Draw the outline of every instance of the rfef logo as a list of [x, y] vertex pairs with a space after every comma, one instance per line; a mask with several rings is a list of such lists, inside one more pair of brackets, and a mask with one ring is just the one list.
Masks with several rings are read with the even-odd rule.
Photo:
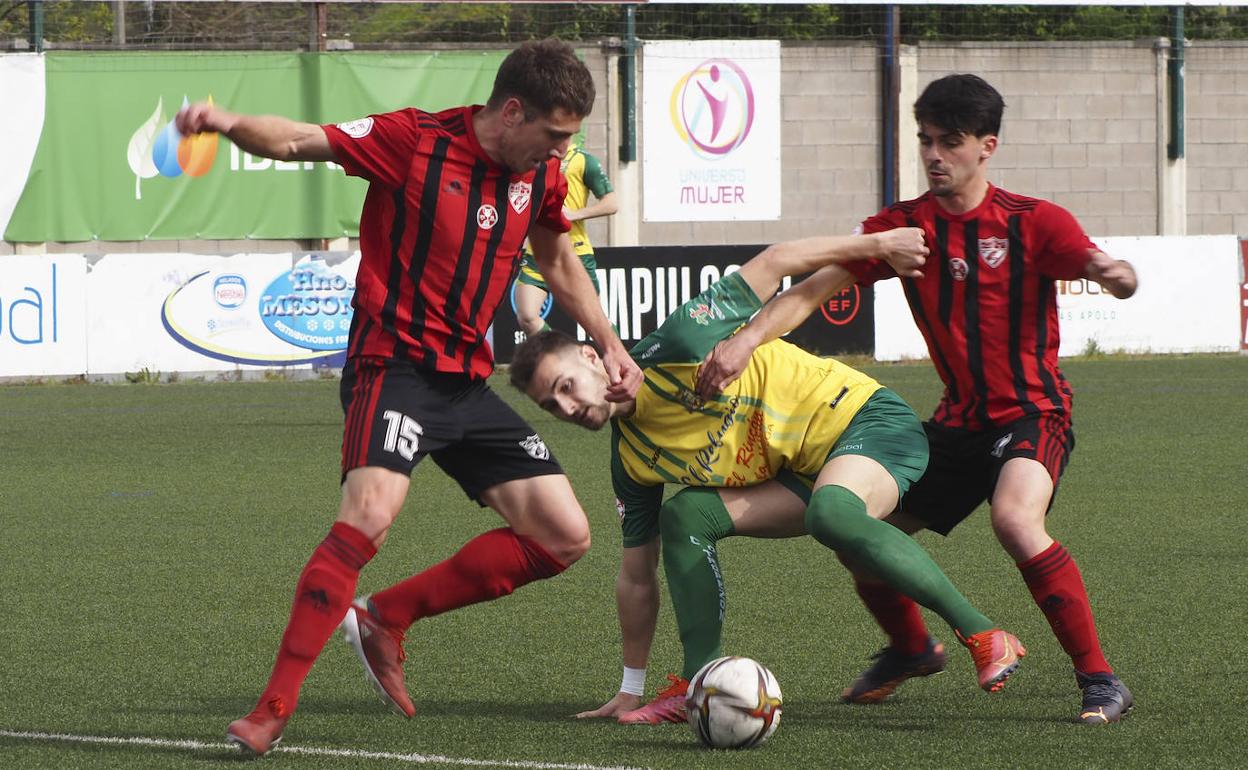
[[[135, 200], [141, 200], [141, 180], [159, 175], [172, 178], [185, 174], [191, 177], [200, 177], [211, 169], [217, 152], [218, 136], [217, 132], [207, 132], [186, 137], [180, 134], [173, 120], [168, 118], [164, 112], [163, 97], [159, 97], [154, 113], [133, 133], [127, 148], [127, 160], [135, 176]], [[182, 107], [188, 106], [189, 100], [184, 95]], [[213, 99], [209, 94], [207, 101], [211, 106]]]
[[707, 159], [719, 159], [729, 154], [743, 143], [749, 134], [754, 119], [755, 99], [750, 81], [741, 67], [731, 60], [723, 58], [712, 58], [704, 61], [676, 81], [670, 96], [670, 111], [672, 124], [678, 135], [697, 156]]
[[841, 326], [851, 323], [858, 314], [861, 302], [860, 288], [856, 284], [843, 290], [824, 302], [820, 309], [825, 320], [832, 325]]

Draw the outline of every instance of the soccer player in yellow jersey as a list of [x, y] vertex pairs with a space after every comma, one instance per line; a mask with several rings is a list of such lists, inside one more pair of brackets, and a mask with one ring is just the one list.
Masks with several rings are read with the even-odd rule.
[[[899, 274], [919, 276], [927, 249], [917, 228], [899, 228], [866, 236], [804, 239], [770, 247], [678, 309], [630, 351], [644, 372], [644, 383], [634, 400], [616, 403], [606, 401], [607, 374], [595, 349], [559, 332], [543, 332], [520, 345], [509, 370], [512, 383], [553, 415], [592, 430], [612, 425], [612, 477], [622, 524], [624, 551], [615, 591], [623, 639], [624, 678], [619, 693], [601, 707], [577, 716], [612, 716], [628, 724], [685, 720], [684, 695], [691, 675], [720, 653], [724, 590], [715, 543], [728, 536], [791, 537], [809, 533], [845, 561], [868, 571], [940, 615], [972, 652], [981, 688], [996, 692], [1017, 666], [1025, 648], [968, 603], [915, 541], [883, 521], [927, 466], [928, 446], [918, 417], [898, 396], [868, 376], [834, 360], [819, 358], [779, 339], [756, 348], [742, 376], [720, 395], [704, 401], [694, 391], [698, 367], [715, 345], [747, 321], [778, 288], [782, 278], [853, 259], [885, 258]], [[657, 564], [662, 555], [684, 653], [684, 670], [650, 704], [640, 703], [659, 602]], [[664, 503], [664, 484], [686, 487]], [[938, 650], [929, 674], [944, 668], [944, 651]]]
[[[585, 220], [612, 215], [618, 210], [616, 197], [609, 180], [598, 159], [577, 145], [572, 145], [564, 155], [561, 164], [561, 169], [567, 181], [568, 190], [565, 199], [564, 214], [572, 226], [569, 237], [577, 254], [584, 264], [595, 290], [599, 290], [594, 252], [586, 231]], [[549, 291], [526, 242], [515, 287], [515, 305], [518, 324], [529, 337], [547, 328], [541, 312], [549, 297]], [[590, 204], [590, 193], [598, 200]]]

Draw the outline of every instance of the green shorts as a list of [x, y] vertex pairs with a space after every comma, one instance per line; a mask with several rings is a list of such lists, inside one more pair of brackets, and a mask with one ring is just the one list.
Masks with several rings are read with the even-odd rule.
[[[526, 251], [522, 255], [517, 281], [521, 283], [539, 288], [549, 293], [549, 289], [536, 265], [533, 255]], [[595, 255], [591, 252], [587, 254], [579, 254], [596, 292], [601, 293], [597, 274], [597, 265]]]
[[929, 452], [927, 438], [921, 422], [911, 407], [894, 392], [886, 388], [882, 388], [871, 396], [853, 418], [827, 456], [827, 460], [843, 455], [861, 455], [877, 461], [893, 476], [902, 497], [923, 474], [928, 464]]

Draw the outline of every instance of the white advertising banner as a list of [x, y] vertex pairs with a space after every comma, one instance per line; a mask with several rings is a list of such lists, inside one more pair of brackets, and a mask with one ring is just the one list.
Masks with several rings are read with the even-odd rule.
[[0, 256], [0, 377], [71, 376], [85, 374], [87, 369], [86, 262], [81, 255], [59, 255], [55, 256]]
[[780, 219], [780, 41], [646, 41], [643, 50], [643, 142], [644, 220], [654, 222], [772, 220]]
[[[1239, 350], [1239, 248], [1237, 236], [1145, 237], [1108, 237], [1092, 239], [1106, 253], [1134, 264], [1140, 283], [1136, 294], [1128, 300], [1117, 300], [1086, 279], [1056, 282], [1061, 335], [1060, 356], [1078, 355], [1087, 351], [1151, 353], [1222, 352]], [[876, 360], [887, 361], [928, 357], [925, 343], [913, 320], [898, 281], [891, 280], [875, 284]]]
[[87, 369], [92, 375], [142, 371], [166, 372], [229, 371], [237, 368], [308, 367], [312, 365], [341, 365], [352, 314], [350, 304], [359, 254], [334, 265], [306, 255], [298, 259], [289, 254], [245, 254], [228, 257], [181, 254], [120, 254], [104, 256], [94, 266], [88, 279], [91, 340]]

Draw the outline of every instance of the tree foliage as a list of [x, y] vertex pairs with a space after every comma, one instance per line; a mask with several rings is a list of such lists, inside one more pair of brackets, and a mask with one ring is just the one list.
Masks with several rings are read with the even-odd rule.
[[[499, 43], [553, 35], [571, 40], [590, 41], [624, 37], [627, 6], [622, 3], [521, 3], [424, 2], [418, 3], [326, 3], [326, 38], [348, 40], [357, 48], [404, 47], [435, 43]], [[990, 41], [1122, 40], [1170, 36], [1173, 8], [1151, 6], [945, 5], [900, 5], [900, 33], [904, 42], [959, 40]], [[870, 5], [698, 3], [633, 6], [636, 34], [643, 39], [757, 38], [791, 41], [877, 39], [884, 33], [886, 6]], [[312, 47], [312, 2], [123, 2], [126, 48], [177, 48], [306, 49]], [[113, 2], [42, 1], [44, 37], [50, 48], [113, 47], [117, 17]], [[1207, 6], [1185, 8], [1185, 37], [1197, 40], [1248, 39], [1248, 7]], [[30, 36], [32, 4], [21, 0], [0, 0], [0, 47], [23, 48]]]

